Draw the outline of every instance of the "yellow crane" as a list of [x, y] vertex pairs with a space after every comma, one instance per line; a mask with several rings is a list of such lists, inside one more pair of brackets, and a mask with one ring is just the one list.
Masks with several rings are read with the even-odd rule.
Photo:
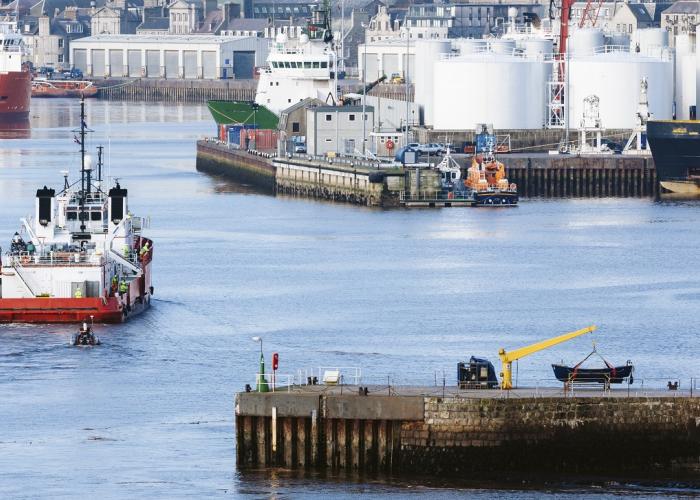
[[504, 348], [500, 348], [499, 355], [502, 365], [502, 371], [501, 375], [502, 379], [501, 389], [512, 389], [512, 362], [526, 356], [572, 339], [594, 331], [598, 328], [594, 325], [591, 326], [571, 332], [508, 352], [506, 352]]

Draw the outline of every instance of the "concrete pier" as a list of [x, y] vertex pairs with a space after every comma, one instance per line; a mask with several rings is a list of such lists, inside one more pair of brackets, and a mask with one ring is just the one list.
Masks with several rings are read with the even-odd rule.
[[700, 478], [700, 399], [687, 396], [669, 397], [668, 393], [640, 396], [629, 395], [626, 391], [580, 391], [574, 396], [564, 396], [560, 390], [543, 391], [536, 397], [529, 393], [493, 391], [450, 391], [445, 395], [420, 395], [421, 389], [398, 389], [403, 395], [390, 395], [378, 388], [371, 388], [368, 396], [357, 395], [357, 387], [345, 387], [345, 394], [340, 394], [337, 387], [320, 386], [316, 389], [299, 387], [290, 392], [260, 393], [241, 393], [236, 396], [237, 462], [240, 468], [282, 467], [290, 469], [339, 470], [476, 478], [483, 474], [503, 472], [523, 473], [684, 474]]
[[[344, 202], [369, 206], [411, 206], [444, 207], [473, 205], [472, 201], [454, 198], [441, 191], [439, 173], [435, 169], [412, 167], [377, 168], [378, 163], [347, 158], [331, 160], [309, 159], [301, 157], [276, 157], [275, 152], [247, 152], [213, 140], [197, 142], [197, 170], [226, 176], [258, 187], [272, 193]], [[535, 198], [656, 197], [659, 189], [652, 157], [645, 156], [607, 155], [576, 156], [537, 154], [510, 154], [500, 156], [499, 160], [505, 164], [508, 179], [518, 185], [518, 193], [521, 197]], [[471, 161], [471, 155], [454, 155], [455, 159], [465, 170]]]
[[239, 182], [246, 183], [273, 194], [275, 189], [276, 170], [272, 163], [271, 154], [251, 154], [243, 150], [229, 148], [223, 144], [212, 141], [197, 141], [196, 170], [216, 175], [222, 175]]

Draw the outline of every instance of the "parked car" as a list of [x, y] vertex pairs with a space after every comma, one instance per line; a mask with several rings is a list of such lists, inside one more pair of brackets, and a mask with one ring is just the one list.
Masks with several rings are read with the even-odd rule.
[[621, 154], [623, 150], [623, 146], [620, 144], [616, 142], [612, 141], [608, 139], [602, 139], [601, 141], [601, 145], [603, 149], [607, 148], [610, 151], [615, 154]]
[[407, 150], [413, 150], [418, 151], [420, 147], [420, 145], [421, 144], [413, 142], [415, 143], [409, 143], [405, 146]]
[[422, 154], [438, 154], [444, 151], [444, 146], [437, 143], [431, 143], [418, 146], [418, 151]]
[[294, 153], [296, 153], [305, 154], [307, 151], [305, 144], [301, 143], [300, 144], [296, 144], [294, 147]]

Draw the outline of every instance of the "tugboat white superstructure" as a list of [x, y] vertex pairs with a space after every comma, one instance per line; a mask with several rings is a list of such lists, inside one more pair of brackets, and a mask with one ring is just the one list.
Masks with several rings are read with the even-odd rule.
[[284, 33], [278, 34], [271, 48], [267, 61], [267, 68], [261, 72], [255, 99], [256, 104], [264, 106], [276, 114], [296, 103], [307, 98], [317, 98], [335, 105], [337, 98], [337, 73], [338, 59], [333, 44], [333, 36], [330, 23], [330, 6], [327, 1], [314, 9], [306, 30], [298, 39], [290, 39]]
[[81, 179], [71, 185], [64, 170], [64, 187], [59, 193], [45, 186], [37, 191], [34, 216], [22, 220], [22, 228], [14, 235], [9, 252], [2, 254], [0, 282], [0, 323], [80, 323], [92, 316], [97, 322], [112, 323], [121, 322], [148, 307], [153, 291], [151, 280], [151, 267], [154, 243], [140, 234], [145, 221], [129, 213], [127, 191], [118, 183], [106, 192], [102, 189], [102, 148], [98, 148], [98, 171], [94, 182], [85, 149], [86, 126], [84, 116], [84, 101], [81, 101], [81, 126], [80, 130], [81, 164]]

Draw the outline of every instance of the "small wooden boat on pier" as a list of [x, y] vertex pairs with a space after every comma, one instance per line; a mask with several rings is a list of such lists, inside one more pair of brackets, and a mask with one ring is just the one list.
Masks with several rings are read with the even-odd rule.
[[[599, 354], [594, 347], [594, 350], [580, 362], [572, 367], [561, 364], [552, 364], [555, 377], [560, 381], [566, 383], [587, 383], [618, 384], [629, 378], [629, 384], [633, 383], [633, 378], [632, 374], [634, 369], [632, 362], [628, 360], [626, 364], [621, 366], [614, 366]], [[598, 355], [603, 361], [606, 366], [599, 368], [583, 368], [580, 366], [594, 354]]]

